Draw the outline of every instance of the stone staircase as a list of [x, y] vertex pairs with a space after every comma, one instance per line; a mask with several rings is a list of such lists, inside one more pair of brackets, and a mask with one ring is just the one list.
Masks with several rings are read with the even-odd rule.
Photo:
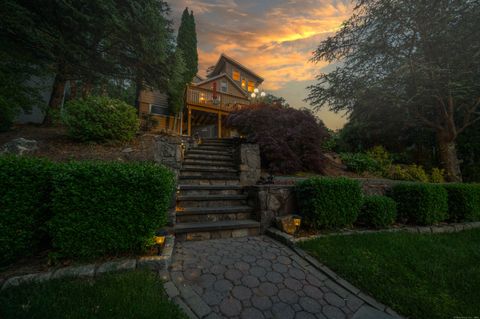
[[235, 142], [230, 139], [205, 139], [197, 147], [186, 152], [183, 164], [180, 172], [177, 196], [175, 232], [178, 240], [198, 240], [256, 235], [260, 233], [260, 223], [251, 219], [252, 208], [247, 205], [247, 197], [240, 185], [238, 169], [234, 157]]

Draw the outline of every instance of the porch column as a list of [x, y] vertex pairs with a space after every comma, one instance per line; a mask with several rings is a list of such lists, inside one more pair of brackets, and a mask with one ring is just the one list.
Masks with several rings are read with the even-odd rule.
[[191, 112], [192, 112], [190, 108], [188, 110], [188, 114], [187, 129], [187, 135], [190, 136], [191, 136]]
[[221, 118], [221, 114], [219, 111], [218, 116], [218, 138], [221, 138], [222, 136], [222, 125]]

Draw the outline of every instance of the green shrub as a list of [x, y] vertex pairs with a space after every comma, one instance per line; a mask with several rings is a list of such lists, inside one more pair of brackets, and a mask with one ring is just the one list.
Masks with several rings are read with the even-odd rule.
[[85, 141], [128, 140], [132, 139], [139, 128], [139, 122], [135, 108], [122, 101], [101, 96], [92, 96], [85, 99], [81, 99], [69, 101], [66, 105], [62, 115], [62, 122], [66, 125], [68, 134], [73, 138], [78, 140]]
[[396, 184], [392, 189], [391, 195], [397, 204], [398, 214], [401, 221], [421, 225], [429, 225], [443, 221], [447, 218], [448, 207], [447, 196], [447, 192], [442, 185], [417, 183]]
[[343, 163], [346, 165], [348, 170], [352, 171], [359, 174], [366, 172], [376, 172], [380, 169], [379, 165], [375, 159], [366, 154], [362, 153], [342, 153], [340, 155]]
[[53, 201], [52, 205], [53, 217], [49, 224], [49, 230], [52, 237], [53, 245], [57, 250], [57, 257], [89, 258], [105, 255], [116, 255], [124, 253], [141, 251], [151, 243], [155, 230], [165, 225], [167, 220], [167, 210], [171, 201], [174, 188], [174, 174], [164, 167], [151, 164], [103, 162], [72, 162], [64, 165], [62, 172], [54, 177]]
[[453, 221], [480, 221], [480, 184], [446, 184], [444, 186], [448, 193], [449, 218]]
[[344, 227], [352, 224], [356, 221], [362, 201], [362, 196], [360, 184], [354, 180], [343, 178], [321, 178], [315, 177], [297, 183], [296, 188], [296, 194], [301, 214], [306, 217], [306, 222], [310, 224], [314, 227], [323, 228], [335, 228]]
[[396, 165], [392, 165], [390, 170], [388, 174], [388, 177], [395, 180], [402, 180], [406, 181], [419, 182], [427, 183], [431, 180], [428, 175], [425, 171], [422, 166], [419, 166], [415, 164], [404, 166]]
[[393, 162], [392, 158], [388, 151], [382, 146], [376, 146], [366, 152], [368, 153], [367, 154], [371, 159], [375, 160], [377, 164], [380, 171], [384, 174], [389, 170]]
[[397, 209], [396, 202], [392, 199], [388, 197], [384, 196], [368, 196], [364, 198], [363, 204], [358, 218], [358, 221], [369, 226], [377, 228], [382, 228], [387, 227], [391, 225], [395, 222], [397, 214]]
[[51, 180], [53, 169], [52, 163], [43, 159], [12, 156], [0, 156], [0, 264], [5, 264], [18, 258], [30, 255], [35, 252], [46, 233], [44, 225], [49, 216], [48, 209], [49, 197], [51, 189]]

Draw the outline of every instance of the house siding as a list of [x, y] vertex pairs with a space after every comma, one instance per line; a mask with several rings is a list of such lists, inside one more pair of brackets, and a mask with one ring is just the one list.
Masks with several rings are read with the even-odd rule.
[[244, 99], [244, 93], [233, 85], [230, 81], [231, 81], [235, 82], [231, 79], [227, 79], [227, 78], [228, 77], [224, 76], [222, 77], [217, 79], [210, 82], [208, 82], [198, 86], [198, 87], [206, 89], [213, 90], [213, 83], [216, 82], [216, 87], [218, 92], [221, 92], [220, 87], [221, 89], [221, 84], [220, 84], [222, 80], [226, 80], [227, 82], [227, 91], [226, 93], [236, 96], [243, 97]]

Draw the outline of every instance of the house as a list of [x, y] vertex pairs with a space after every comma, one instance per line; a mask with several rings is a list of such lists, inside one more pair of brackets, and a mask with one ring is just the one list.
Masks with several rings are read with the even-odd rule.
[[[251, 103], [251, 94], [265, 81], [262, 77], [227, 55], [221, 54], [220, 58], [205, 80], [197, 75], [186, 88], [184, 110], [176, 116], [170, 113], [166, 94], [156, 90], [142, 90], [139, 99], [139, 112], [144, 126], [154, 131], [166, 131], [189, 136], [196, 135], [203, 137], [229, 137], [234, 135], [235, 133], [224, 127], [224, 121], [229, 113]], [[153, 128], [146, 122], [151, 121], [156, 123]]]

